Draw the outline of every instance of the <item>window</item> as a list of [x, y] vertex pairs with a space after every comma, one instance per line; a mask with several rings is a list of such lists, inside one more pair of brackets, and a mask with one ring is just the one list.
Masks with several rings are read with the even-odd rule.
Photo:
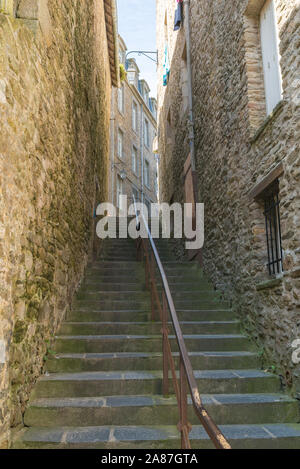
[[132, 169], [135, 174], [139, 173], [138, 172], [138, 153], [136, 147], [133, 147], [132, 150]]
[[132, 190], [135, 200], [136, 203], [140, 201], [139, 192], [136, 188], [133, 187]]
[[119, 158], [123, 158], [123, 133], [119, 128], [118, 135], [118, 154]]
[[259, 129], [264, 123], [267, 116], [273, 111], [275, 107], [282, 99], [282, 85], [280, 65], [279, 42], [277, 27], [275, 4], [274, 0], [249, 0], [244, 15], [244, 34], [245, 56], [247, 80], [248, 110], [250, 136], [254, 137]]
[[117, 177], [117, 207], [120, 208], [121, 208], [121, 196], [123, 193], [123, 181], [119, 174]]
[[149, 92], [145, 92], [144, 98], [145, 102], [149, 108]]
[[154, 189], [157, 196], [158, 196], [159, 188], [159, 182], [157, 170], [155, 174], [155, 178]]
[[124, 51], [120, 49], [119, 52], [119, 63], [125, 65], [125, 55], [126, 57], [125, 51]]
[[268, 116], [282, 99], [282, 82], [280, 66], [279, 46], [279, 42], [277, 28], [276, 13], [274, 4], [274, 0], [268, 0], [262, 9], [260, 15], [260, 30], [263, 66], [265, 90], [266, 106]]
[[149, 127], [149, 123], [146, 119], [145, 121], [145, 132], [144, 141], [146, 146], [149, 147], [150, 147], [150, 140]]
[[145, 184], [149, 189], [150, 185], [150, 166], [148, 161], [146, 159], [145, 161], [145, 169], [144, 173], [145, 172], [144, 176], [145, 180]]
[[10, 0], [0, 0], [0, 12], [2, 12], [6, 14], [11, 14], [12, 16], [14, 12], [13, 9], [13, 2]]
[[283, 270], [282, 264], [283, 258], [281, 235], [280, 214], [279, 187], [278, 178], [267, 190], [264, 195], [264, 210], [266, 233], [268, 260], [267, 266], [270, 275], [280, 274]]
[[119, 88], [118, 89], [118, 108], [121, 113], [124, 113], [124, 85], [123, 85]]
[[138, 128], [138, 110], [137, 103], [135, 102], [133, 102], [132, 109], [132, 126], [133, 130], [137, 132]]

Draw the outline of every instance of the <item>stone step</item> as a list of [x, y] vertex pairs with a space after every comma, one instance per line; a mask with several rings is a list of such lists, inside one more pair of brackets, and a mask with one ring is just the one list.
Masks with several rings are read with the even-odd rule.
[[[93, 282], [93, 283], [101, 281], [118, 282], [129, 281], [129, 272], [131, 281], [145, 282], [145, 273], [143, 269], [130, 270], [126, 269], [108, 269], [97, 270], [96, 272], [87, 269], [85, 277], [84, 282]], [[182, 274], [182, 272], [177, 273], [173, 274], [166, 273], [169, 284], [176, 283], [180, 283], [188, 285], [194, 283], [206, 285], [212, 285], [199, 273], [188, 273]], [[157, 284], [161, 284], [161, 280], [158, 274], [156, 276]]]
[[[133, 282], [129, 283], [123, 282], [108, 282], [100, 281], [102, 282], [96, 281], [84, 281], [79, 291], [80, 294], [83, 291], [95, 292], [104, 290], [116, 292], [138, 291], [146, 291], [145, 282]], [[129, 280], [127, 278], [123, 280]]]
[[[115, 425], [120, 426], [129, 425], [177, 425], [179, 418], [179, 411], [177, 401], [175, 396], [168, 397], [144, 395], [114, 396], [63, 398], [43, 398], [32, 401], [26, 411], [24, 419], [25, 426], [40, 426], [44, 427], [59, 426], [93, 426], [99, 422], [103, 425]], [[249, 424], [272, 423], [298, 423], [299, 411], [297, 401], [281, 394], [267, 394], [217, 394], [201, 396], [203, 404], [210, 415], [217, 425], [236, 424], [241, 424], [245, 422]], [[199, 424], [199, 420], [194, 411], [190, 397], [188, 397], [188, 420], [193, 425]]]
[[[101, 300], [91, 299], [78, 299], [74, 300], [73, 305], [74, 309], [79, 310], [104, 310], [122, 310], [137, 309], [144, 310], [150, 308], [150, 296], [143, 299], [139, 299], [135, 300], [134, 298], [122, 299], [121, 300], [109, 298]], [[194, 310], [197, 309], [230, 309], [230, 303], [226, 301], [221, 301], [214, 298], [196, 301], [196, 300], [187, 300], [174, 299], [175, 308], [179, 310], [186, 309]]]
[[132, 251], [114, 250], [114, 252], [112, 253], [103, 252], [100, 257], [98, 261], [94, 261], [97, 262], [101, 262], [100, 263], [104, 262], [113, 261], [113, 262], [117, 261], [121, 262], [125, 260], [126, 261], [136, 261], [140, 262], [138, 258], [137, 257], [137, 252], [133, 250]]
[[137, 309], [144, 310], [150, 308], [150, 298], [145, 297], [145, 299], [136, 299], [132, 298], [120, 300], [110, 298], [102, 300], [98, 300], [78, 299], [74, 300], [73, 305], [74, 309], [80, 310], [84, 310], [88, 309], [93, 310], [112, 310], [110, 311], [118, 310], [122, 310]]
[[[80, 321], [104, 322], [108, 321], [109, 322], [115, 321], [119, 322], [130, 321], [136, 321], [145, 322], [151, 320], [151, 315], [150, 308], [146, 309], [129, 309], [101, 310], [96, 308], [82, 307], [80, 310], [76, 309], [70, 312], [67, 316], [68, 320], [75, 321], [79, 320]], [[198, 320], [205, 321], [234, 320], [234, 312], [230, 309], [203, 309], [196, 309], [192, 310], [188, 309], [177, 309], [177, 313], [179, 321], [196, 321]]]
[[143, 263], [134, 259], [125, 262], [123, 261], [113, 261], [109, 259], [105, 261], [101, 260], [95, 261], [90, 265], [88, 266], [89, 270], [90, 271], [105, 270], [103, 269], [120, 270], [133, 269], [137, 268], [139, 269], [143, 269]]
[[[162, 326], [161, 322], [154, 323], [152, 322], [64, 322], [60, 329], [59, 333], [62, 335], [93, 335], [103, 334], [107, 335], [114, 334], [127, 334], [131, 335], [160, 334], [161, 332]], [[184, 334], [235, 334], [239, 333], [240, 325], [238, 321], [225, 321], [221, 322], [209, 321], [186, 321], [181, 323], [181, 327]], [[168, 323], [170, 332], [174, 334], [172, 323]]]
[[[155, 394], [160, 395], [162, 392], [162, 371], [151, 371], [119, 372], [89, 372], [52, 374], [42, 376], [37, 382], [32, 395], [32, 399], [57, 397], [91, 397], [105, 395], [122, 395]], [[280, 386], [280, 382], [278, 377], [272, 374], [253, 369], [247, 370], [244, 369], [240, 370], [195, 370], [194, 373], [200, 393], [212, 394], [241, 393], [269, 393], [279, 392]], [[173, 383], [170, 378], [170, 390]]]
[[130, 277], [128, 276], [128, 272], [125, 271], [121, 273], [119, 272], [115, 272], [109, 275], [105, 274], [101, 274], [96, 276], [95, 275], [91, 275], [87, 272], [82, 285], [97, 284], [95, 285], [101, 284], [120, 283], [128, 283], [128, 281], [140, 284], [140, 285], [144, 285], [145, 281], [145, 276], [143, 272], [137, 273], [130, 273]]
[[77, 300], [82, 300], [95, 301], [107, 299], [112, 301], [118, 300], [118, 301], [131, 299], [138, 300], [142, 300], [149, 299], [149, 292], [145, 290], [121, 291], [123, 292], [117, 291], [111, 291], [107, 289], [103, 290], [90, 291], [89, 289], [85, 288], [81, 288], [81, 289], [76, 296]]
[[[136, 300], [145, 299], [149, 299], [150, 294], [148, 290], [137, 290], [119, 291], [109, 290], [108, 287], [104, 290], [90, 290], [90, 288], [86, 288], [82, 287], [76, 296], [76, 300], [82, 300], [95, 301], [107, 299], [112, 300], [119, 300], [117, 301], [132, 299]], [[193, 302], [196, 301], [216, 301], [220, 300], [220, 296], [214, 291], [198, 290], [200, 291], [185, 292], [187, 291], [173, 291], [172, 294], [173, 300]]]
[[[120, 281], [116, 281], [114, 277], [105, 278], [99, 279], [92, 278], [83, 280], [81, 288], [83, 289], [87, 289], [90, 291], [96, 291], [106, 289], [109, 291], [123, 291], [132, 290], [130, 291], [140, 290], [147, 291], [149, 294], [149, 290], [146, 290], [145, 282], [144, 278], [139, 279], [137, 278], [134, 279], [130, 278], [130, 282], [128, 282], [128, 275], [126, 276], [120, 277]], [[172, 281], [169, 285], [171, 292], [182, 292], [180, 291], [189, 292], [200, 291], [215, 292], [212, 285], [209, 283], [199, 282], [199, 281], [191, 283], [189, 282], [180, 282], [180, 283]], [[162, 286], [161, 282], [157, 281], [157, 286], [158, 290], [162, 291]]]
[[[65, 372], [98, 371], [111, 371], [162, 370], [162, 353], [156, 352], [150, 352], [146, 353], [142, 352], [121, 352], [117, 353], [87, 353], [81, 354], [77, 353], [71, 354], [67, 354], [59, 353], [55, 355], [51, 355], [46, 362], [46, 368], [48, 372], [57, 373]], [[240, 351], [226, 352], [205, 352], [190, 352], [189, 356], [194, 369], [221, 370], [219, 369], [245, 369], [258, 368], [260, 364], [258, 354], [251, 352]], [[173, 352], [175, 366], [179, 366], [179, 352]]]
[[137, 260], [136, 257], [136, 255], [121, 255], [123, 254], [117, 255], [117, 254], [113, 256], [108, 256], [104, 255], [100, 258], [101, 262], [127, 262], [125, 263]]
[[[72, 353], [76, 352], [81, 353], [116, 352], [159, 352], [162, 348], [162, 339], [161, 335], [73, 335], [57, 336], [54, 346], [55, 352]], [[237, 334], [221, 334], [191, 335], [185, 334], [184, 338], [186, 345], [188, 351], [231, 351], [246, 350], [251, 351], [252, 345], [245, 336]], [[178, 350], [177, 340], [174, 335], [169, 335], [171, 347], [174, 352]]]
[[99, 252], [100, 257], [103, 253], [114, 254], [114, 252], [124, 252], [135, 253], [137, 252], [137, 248], [135, 243], [126, 243], [128, 244], [123, 244], [113, 245], [109, 244], [105, 245], [106, 244], [103, 245], [100, 254]]
[[[144, 264], [141, 262], [134, 259], [127, 261], [114, 261], [110, 259], [105, 261], [103, 260], [96, 261], [92, 264], [88, 266], [89, 271], [98, 272], [96, 271], [117, 270], [122, 270], [140, 268], [144, 268]], [[199, 264], [186, 263], [178, 262], [165, 262], [163, 266], [166, 273], [170, 273], [174, 275], [174, 273], [179, 273], [183, 274], [193, 272], [194, 274], [197, 272], [202, 273], [201, 269], [199, 268]]]
[[[36, 427], [24, 430], [20, 440], [14, 443], [14, 448], [36, 448], [53, 449], [57, 448], [72, 449], [146, 449], [180, 449], [180, 434], [175, 426], [148, 426], [137, 426], [67, 427], [56, 427], [50, 428]], [[219, 427], [234, 449], [298, 449], [300, 445], [300, 424], [269, 424], [245, 425], [223, 425]], [[212, 449], [213, 445], [202, 425], [195, 425], [190, 433], [191, 447], [197, 449]]]

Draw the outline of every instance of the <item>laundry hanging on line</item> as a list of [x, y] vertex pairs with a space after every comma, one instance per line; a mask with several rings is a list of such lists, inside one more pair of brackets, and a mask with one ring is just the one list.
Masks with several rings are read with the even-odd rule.
[[167, 86], [169, 79], [170, 70], [169, 57], [168, 50], [168, 46], [166, 43], [165, 48], [164, 58], [163, 69], [163, 86]]
[[183, 21], [183, 12], [182, 10], [183, 0], [177, 0], [178, 6], [177, 4], [177, 8], [175, 12], [174, 30], [175, 31], [179, 30]]

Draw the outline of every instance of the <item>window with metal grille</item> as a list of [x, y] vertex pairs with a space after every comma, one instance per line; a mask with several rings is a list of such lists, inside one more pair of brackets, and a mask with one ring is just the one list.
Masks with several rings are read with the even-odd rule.
[[283, 270], [282, 264], [283, 258], [282, 244], [281, 237], [280, 210], [279, 189], [279, 184], [277, 179], [267, 190], [264, 195], [264, 211], [266, 231], [268, 261], [267, 266], [270, 275], [280, 274]]

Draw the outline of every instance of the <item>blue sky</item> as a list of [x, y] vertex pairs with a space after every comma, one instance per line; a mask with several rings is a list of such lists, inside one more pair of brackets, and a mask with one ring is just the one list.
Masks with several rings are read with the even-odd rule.
[[[118, 10], [119, 33], [123, 38], [127, 46], [128, 50], [156, 50], [156, 0], [117, 0]], [[142, 56], [134, 55], [141, 71], [140, 77], [146, 79], [151, 89], [151, 95], [156, 97], [156, 67], [155, 63], [147, 59]]]

